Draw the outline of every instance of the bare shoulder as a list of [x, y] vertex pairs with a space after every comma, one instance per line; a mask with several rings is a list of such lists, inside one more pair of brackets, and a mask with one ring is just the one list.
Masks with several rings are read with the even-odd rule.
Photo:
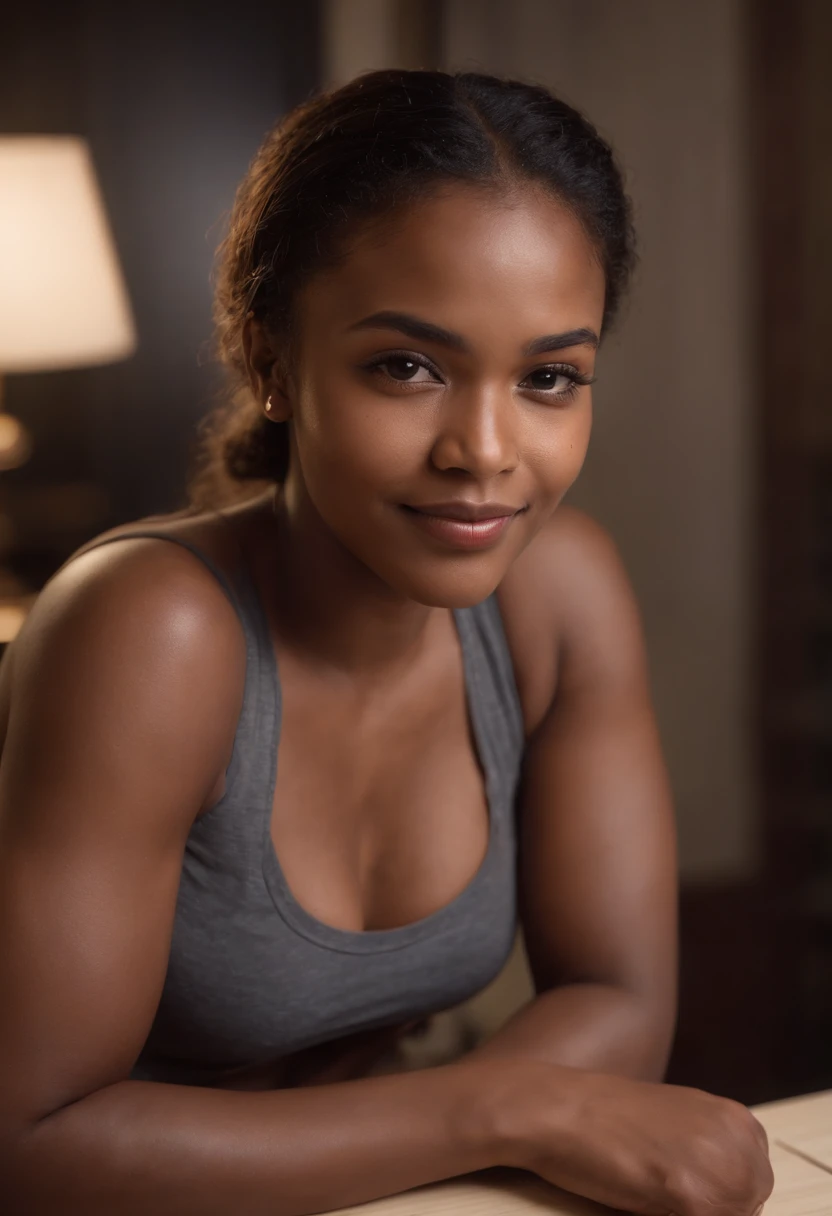
[[582, 511], [572, 507], [561, 506], [510, 568], [500, 587], [498, 597], [514, 664], [528, 729], [533, 729], [545, 714], [557, 691], [571, 678], [615, 679], [617, 661], [630, 665], [643, 662], [640, 620], [631, 584], [615, 544], [608, 531]]
[[232, 746], [245, 680], [245, 639], [235, 610], [217, 579], [199, 558], [180, 545], [154, 539], [129, 536], [127, 528], [118, 542], [80, 551], [45, 586], [5, 659], [6, 715], [0, 726], [0, 750], [13, 733], [27, 747], [48, 736], [52, 749], [104, 750], [127, 738], [153, 738], [190, 752], [197, 778], [204, 765], [206, 782]]
[[[129, 525], [95, 539], [71, 557], [44, 587], [14, 645], [16, 669], [21, 660], [17, 656], [45, 643], [55, 631], [70, 631], [79, 638], [88, 633], [100, 644], [134, 644], [143, 637], [142, 649], [156, 645], [186, 649], [210, 641], [221, 644], [225, 636], [229, 642], [241, 633], [236, 613], [218, 580], [197, 556], [181, 545], [154, 538], [132, 535]], [[179, 529], [166, 528], [174, 536]]]

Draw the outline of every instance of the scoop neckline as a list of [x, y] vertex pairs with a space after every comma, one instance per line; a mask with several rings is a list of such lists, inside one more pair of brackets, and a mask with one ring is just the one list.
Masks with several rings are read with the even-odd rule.
[[482, 774], [488, 820], [488, 843], [480, 864], [465, 887], [447, 903], [426, 916], [400, 926], [373, 930], [347, 930], [325, 923], [305, 909], [292, 892], [280, 862], [271, 834], [271, 822], [279, 759], [279, 741], [282, 716], [282, 689], [276, 652], [253, 578], [247, 569], [246, 578], [256, 611], [259, 638], [273, 692], [269, 744], [271, 755], [269, 784], [264, 803], [262, 843], [262, 868], [264, 880], [276, 910], [289, 928], [302, 937], [327, 950], [350, 954], [370, 954], [399, 950], [436, 937], [453, 928], [460, 913], [472, 902], [493, 868], [501, 822], [496, 812], [497, 789], [496, 764], [481, 711], [481, 689], [476, 664], [472, 661], [473, 623], [469, 615], [472, 609], [452, 609], [451, 613], [459, 643], [463, 667], [466, 707], [476, 759]]

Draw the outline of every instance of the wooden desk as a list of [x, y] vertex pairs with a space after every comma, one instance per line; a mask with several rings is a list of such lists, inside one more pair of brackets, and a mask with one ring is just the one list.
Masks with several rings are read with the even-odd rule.
[[775, 1191], [765, 1209], [766, 1216], [830, 1216], [832, 1212], [832, 1090], [827, 1092], [760, 1106], [754, 1111], [768, 1132], [776, 1181]]
[[[754, 1112], [769, 1132], [771, 1154], [776, 1180], [775, 1190], [765, 1209], [765, 1216], [832, 1216], [832, 1091], [759, 1107]], [[511, 1171], [497, 1170], [415, 1190], [341, 1211], [340, 1216], [437, 1216], [600, 1216], [611, 1210], [560, 1191], [531, 1176]]]

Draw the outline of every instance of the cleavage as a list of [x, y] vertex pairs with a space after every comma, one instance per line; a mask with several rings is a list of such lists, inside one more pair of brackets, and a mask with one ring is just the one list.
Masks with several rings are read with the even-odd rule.
[[483, 779], [469, 722], [462, 658], [455, 637], [453, 650], [421, 663], [403, 679], [360, 688], [312, 673], [289, 654], [279, 658], [283, 708], [270, 832], [278, 860], [293, 897], [309, 915], [332, 927], [349, 931], [392, 929], [425, 918], [452, 901], [472, 882], [488, 849], [489, 817]]

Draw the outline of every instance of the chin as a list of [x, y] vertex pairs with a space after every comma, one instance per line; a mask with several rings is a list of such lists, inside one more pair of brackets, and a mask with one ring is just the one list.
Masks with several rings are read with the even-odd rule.
[[400, 570], [387, 579], [391, 586], [411, 599], [426, 606], [458, 609], [471, 607], [487, 599], [497, 588], [505, 575], [507, 567], [505, 562], [486, 561], [468, 558], [445, 563], [431, 564], [418, 570]]

